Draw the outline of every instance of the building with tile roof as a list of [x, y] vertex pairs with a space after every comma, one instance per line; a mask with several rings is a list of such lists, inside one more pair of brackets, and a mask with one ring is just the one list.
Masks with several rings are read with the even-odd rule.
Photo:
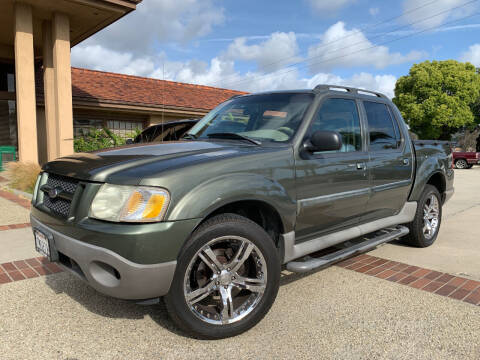
[[6, 146], [12, 151], [17, 153], [20, 161], [40, 163], [73, 153], [74, 138], [93, 128], [108, 127], [121, 136], [126, 136], [136, 129], [164, 121], [202, 116], [219, 103], [238, 93], [230, 90], [82, 69], [71, 67], [70, 56], [71, 48], [135, 10], [141, 0], [1, 0], [0, 5], [0, 146]]
[[[121, 137], [128, 138], [138, 129], [143, 129], [151, 125], [189, 118], [199, 118], [203, 116], [219, 104], [234, 96], [244, 94], [244, 92], [199, 85], [170, 81], [72, 67], [71, 73], [72, 83], [73, 129], [74, 137], [81, 136], [93, 129], [108, 128]], [[37, 118], [39, 137], [47, 136], [45, 126], [44, 97], [42, 70], [38, 68], [36, 80], [37, 100]], [[45, 161], [46, 154], [40, 150], [39, 155], [41, 162]]]

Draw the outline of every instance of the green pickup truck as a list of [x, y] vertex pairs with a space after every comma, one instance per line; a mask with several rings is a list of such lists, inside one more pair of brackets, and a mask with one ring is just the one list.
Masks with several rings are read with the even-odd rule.
[[447, 143], [428, 141], [412, 142], [400, 113], [388, 98], [379, 93], [345, 87], [321, 85], [312, 90], [270, 92], [235, 97], [221, 104], [196, 124], [180, 141], [134, 145], [91, 153], [80, 153], [46, 163], [38, 179], [32, 202], [31, 220], [36, 249], [104, 294], [145, 304], [155, 304], [163, 297], [171, 318], [182, 328], [194, 337], [215, 339], [232, 336], [248, 330], [263, 318], [276, 298], [282, 266], [293, 272], [305, 272], [321, 268], [400, 237], [411, 246], [426, 247], [434, 242], [439, 232], [443, 205], [453, 194], [452, 153]]

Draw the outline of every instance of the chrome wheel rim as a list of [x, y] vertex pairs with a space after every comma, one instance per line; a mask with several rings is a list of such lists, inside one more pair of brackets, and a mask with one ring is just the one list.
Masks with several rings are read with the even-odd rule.
[[190, 311], [201, 320], [211, 324], [220, 325], [229, 324], [239, 321], [252, 312], [261, 300], [265, 291], [267, 283], [267, 267], [264, 257], [256, 245], [247, 239], [239, 236], [226, 236], [212, 239], [198, 251], [188, 265], [184, 280], [184, 297]]
[[440, 207], [438, 198], [435, 195], [431, 194], [426, 201], [424, 207], [424, 220], [423, 233], [426, 239], [429, 240], [434, 237], [438, 229], [439, 223], [439, 219]]
[[461, 169], [465, 169], [468, 165], [468, 164], [465, 160], [461, 159], [463, 160], [458, 160], [456, 163], [457, 168]]

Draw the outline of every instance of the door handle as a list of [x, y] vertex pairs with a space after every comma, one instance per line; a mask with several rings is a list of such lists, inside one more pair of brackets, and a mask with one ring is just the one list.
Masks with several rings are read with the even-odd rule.
[[357, 170], [366, 170], [366, 164], [364, 163], [358, 163], [356, 164]]

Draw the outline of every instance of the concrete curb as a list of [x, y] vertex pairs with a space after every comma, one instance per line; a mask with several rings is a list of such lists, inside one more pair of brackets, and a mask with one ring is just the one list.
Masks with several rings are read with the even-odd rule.
[[31, 200], [26, 199], [14, 193], [3, 188], [0, 188], [0, 197], [1, 197], [10, 201], [27, 209], [28, 210], [30, 210], [31, 206]]
[[2, 190], [14, 193], [16, 195], [24, 198], [32, 201], [33, 195], [26, 192], [21, 191], [10, 187], [6, 185], [2, 185]]
[[480, 306], [480, 282], [420, 267], [384, 259], [366, 254], [363, 254], [343, 261], [337, 264], [337, 266], [382, 279], [421, 290]]

